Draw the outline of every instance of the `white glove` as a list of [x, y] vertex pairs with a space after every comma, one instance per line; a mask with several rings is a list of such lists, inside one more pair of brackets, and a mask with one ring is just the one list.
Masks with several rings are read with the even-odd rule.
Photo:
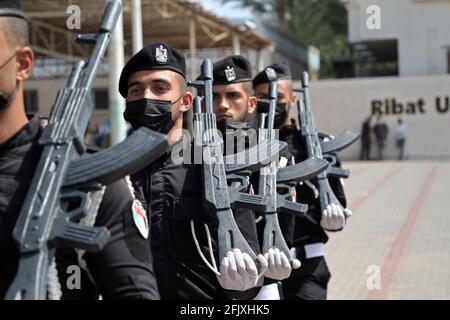
[[277, 248], [271, 248], [268, 252], [264, 254], [264, 256], [268, 263], [268, 267], [264, 275], [265, 277], [277, 280], [281, 280], [285, 279], [289, 277], [292, 269], [296, 269], [300, 267], [301, 264], [299, 260], [295, 259], [293, 260], [292, 267], [285, 253], [281, 251]]
[[[243, 253], [238, 249], [234, 249], [231, 251], [227, 252], [227, 256], [222, 259], [220, 267], [220, 274], [217, 278], [221, 286], [225, 289], [243, 291], [247, 290], [256, 286], [260, 276], [255, 263], [247, 253]], [[257, 258], [261, 265], [262, 274], [267, 268], [267, 260], [260, 254]]]
[[[333, 204], [327, 206], [326, 210], [323, 211], [322, 218], [320, 224], [325, 230], [330, 230], [330, 231], [342, 229], [345, 225], [346, 221], [346, 217], [343, 211], [340, 207], [333, 203]], [[345, 213], [348, 217], [352, 214], [350, 210], [344, 209]]]
[[347, 218], [351, 217], [352, 213], [352, 212], [351, 210], [346, 208], [345, 210], [344, 208], [344, 214], [346, 218]]

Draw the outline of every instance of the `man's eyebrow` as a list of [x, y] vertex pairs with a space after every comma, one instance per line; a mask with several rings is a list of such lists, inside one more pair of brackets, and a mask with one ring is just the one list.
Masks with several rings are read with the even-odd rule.
[[162, 78], [157, 78], [155, 79], [154, 79], [150, 82], [155, 83], [156, 83], [160, 82], [165, 84], [169, 86], [171, 86], [172, 85], [170, 81], [168, 79]]
[[[162, 78], [159, 78], [151, 80], [151, 83], [161, 83], [165, 84], [169, 86], [171, 86], [171, 82], [169, 80]], [[128, 84], [128, 88], [129, 88], [136, 85], [144, 85], [144, 82], [142, 81], [136, 80], [134, 81], [133, 81]]]
[[140, 81], [134, 80], [136, 81], [133, 81], [128, 84], [128, 88], [132, 88], [130, 87], [137, 85], [142, 85], [142, 82]]
[[231, 91], [227, 91], [226, 94], [240, 94], [241, 92], [237, 90], [229, 90]]

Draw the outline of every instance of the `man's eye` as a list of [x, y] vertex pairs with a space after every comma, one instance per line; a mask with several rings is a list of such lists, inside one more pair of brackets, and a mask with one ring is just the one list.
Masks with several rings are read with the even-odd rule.
[[155, 90], [157, 93], [161, 93], [167, 91], [167, 88], [163, 86], [159, 86], [155, 88]]
[[130, 91], [131, 94], [139, 94], [140, 93], [140, 89], [138, 88], [132, 88]]

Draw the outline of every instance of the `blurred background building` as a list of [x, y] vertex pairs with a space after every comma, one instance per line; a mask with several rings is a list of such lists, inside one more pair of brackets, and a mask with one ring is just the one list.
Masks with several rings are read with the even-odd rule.
[[[394, 132], [397, 119], [402, 118], [407, 124], [408, 132], [405, 151], [407, 159], [450, 159], [450, 145], [446, 140], [450, 133], [450, 0], [333, 0], [327, 1], [305, 0], [288, 1], [280, 0], [123, 0], [123, 45], [114, 48], [102, 65], [92, 92], [95, 108], [89, 128], [93, 142], [100, 135], [120, 131], [122, 135], [115, 135], [111, 142], [118, 142], [125, 130], [121, 116], [123, 105], [116, 106], [117, 87], [111, 77], [117, 77], [124, 63], [136, 50], [136, 36], [145, 44], [154, 41], [164, 41], [183, 51], [187, 57], [188, 77], [192, 79], [197, 76], [201, 60], [207, 57], [214, 61], [231, 54], [243, 54], [250, 60], [255, 73], [274, 61], [285, 60], [290, 64], [294, 79], [298, 80], [303, 70], [309, 71], [313, 80], [311, 85], [313, 109], [320, 131], [336, 134], [346, 128], [360, 131], [363, 119], [373, 114], [372, 126], [380, 113], [390, 129], [385, 156], [389, 160], [397, 157]], [[63, 87], [73, 62], [89, 55], [90, 48], [77, 45], [72, 41], [77, 34], [95, 32], [106, 2], [83, 0], [71, 1], [21, 0], [29, 19], [31, 43], [37, 58], [32, 80], [27, 82], [25, 97], [28, 111], [48, 115], [58, 90]], [[65, 23], [70, 14], [67, 9], [72, 3], [80, 7], [81, 25], [80, 30], [69, 30]], [[356, 144], [341, 154], [345, 160], [358, 159], [360, 145]], [[142, 23], [136, 18], [136, 4], [139, 4]], [[135, 29], [140, 26], [142, 30], [141, 37]], [[119, 56], [114, 64], [112, 56]], [[119, 60], [122, 49], [124, 58]], [[376, 153], [373, 145], [372, 156]]]
[[[338, 80], [321, 80], [311, 85], [313, 105], [316, 111], [316, 119], [322, 128], [332, 133], [337, 133], [346, 127], [360, 131], [362, 123], [367, 116], [372, 115], [372, 127], [380, 114], [389, 127], [386, 151], [386, 159], [396, 159], [398, 152], [395, 146], [395, 128], [399, 117], [407, 124], [406, 153], [407, 159], [450, 159], [450, 144], [446, 141], [450, 134], [450, 25], [450, 0], [344, 0], [348, 13], [348, 42], [351, 48], [350, 57], [334, 60], [333, 65]], [[341, 154], [345, 159], [358, 159], [360, 145], [356, 144]], [[374, 139], [372, 139], [372, 157], [377, 160]]]
[[[384, 76], [414, 76], [442, 74], [450, 74], [450, 45], [449, 41], [450, 23], [450, 14], [449, 1], [435, 0], [348, 0], [347, 4], [348, 14], [348, 41], [353, 49], [353, 59], [348, 59], [348, 67], [352, 70], [347, 74], [357, 77]], [[367, 25], [369, 15], [366, 10], [377, 13], [371, 10], [371, 6], [380, 7], [380, 28], [369, 29]]]
[[[101, 132], [108, 136], [110, 128], [122, 131], [118, 138], [123, 137], [124, 126], [117, 127], [122, 119], [121, 113], [113, 108], [115, 102], [110, 99], [122, 99], [111, 94], [117, 91], [117, 86], [111, 84], [111, 70], [120, 71], [126, 61], [137, 50], [134, 42], [136, 37], [143, 39], [141, 46], [154, 41], [163, 41], [182, 51], [187, 58], [188, 78], [193, 79], [197, 77], [202, 60], [207, 57], [215, 61], [232, 54], [243, 54], [251, 61], [255, 73], [274, 61], [280, 59], [289, 61], [299, 78], [302, 70], [307, 70], [316, 76], [320, 67], [319, 51], [312, 46], [307, 46], [292, 35], [284, 31], [275, 24], [271, 26], [260, 21], [248, 10], [239, 10], [228, 4], [223, 5], [219, 2], [209, 1], [165, 0], [123, 0], [123, 44], [118, 51], [123, 47], [123, 52], [113, 54], [124, 55], [124, 59], [111, 61], [109, 56], [101, 66], [92, 93], [95, 109], [89, 128], [92, 138]], [[62, 88], [75, 60], [89, 56], [90, 48], [76, 44], [73, 40], [77, 34], [96, 32], [106, 1], [96, 1], [82, 0], [72, 1], [22, 0], [22, 4], [30, 23], [30, 37], [31, 45], [37, 56], [32, 80], [27, 82], [25, 96], [27, 111], [48, 115], [58, 90]], [[70, 5], [78, 6], [81, 20], [80, 29], [69, 30], [66, 23], [71, 14]], [[138, 7], [141, 23], [134, 7]]]

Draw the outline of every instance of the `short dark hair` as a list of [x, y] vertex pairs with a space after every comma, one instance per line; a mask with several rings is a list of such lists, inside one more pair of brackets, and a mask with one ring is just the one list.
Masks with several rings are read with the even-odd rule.
[[28, 22], [24, 19], [16, 17], [0, 17], [0, 30], [2, 30], [9, 45], [28, 45], [29, 43]]
[[251, 82], [241, 82], [242, 87], [247, 95], [249, 96], [247, 97], [251, 97], [253, 94], [253, 87]]
[[183, 93], [184, 94], [188, 89], [187, 83], [185, 78], [181, 75], [177, 73], [178, 74], [176, 74], [180, 85], [180, 89], [181, 93]]
[[276, 82], [283, 82], [287, 84], [288, 88], [289, 91], [292, 96], [293, 90], [293, 83], [292, 79], [281, 79]]

